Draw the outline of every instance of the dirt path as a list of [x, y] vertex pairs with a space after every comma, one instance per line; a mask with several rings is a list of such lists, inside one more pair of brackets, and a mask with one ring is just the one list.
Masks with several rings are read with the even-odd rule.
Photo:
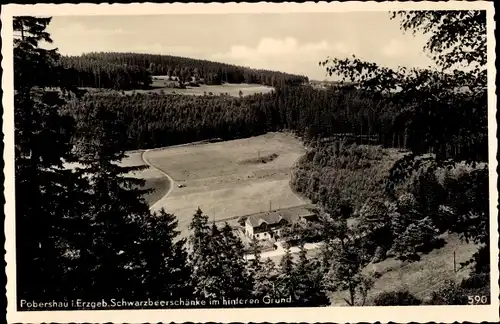
[[154, 211], [155, 207], [164, 199], [170, 194], [174, 187], [174, 181], [167, 173], [150, 163], [146, 158], [146, 153], [151, 150], [144, 150], [141, 154], [141, 158], [145, 164], [152, 168], [153, 168], [158, 171], [162, 174], [168, 179], [169, 183], [169, 187], [168, 191], [151, 206], [150, 205], [150, 210]]

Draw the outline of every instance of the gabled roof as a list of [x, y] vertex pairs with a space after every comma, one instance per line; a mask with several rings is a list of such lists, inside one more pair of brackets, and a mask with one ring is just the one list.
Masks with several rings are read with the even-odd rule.
[[297, 222], [300, 217], [310, 216], [312, 213], [304, 208], [299, 210], [286, 210], [269, 212], [253, 215], [247, 218], [246, 223], [253, 227], [257, 227], [263, 225], [261, 224], [266, 223], [269, 225], [273, 225], [278, 224], [281, 220], [285, 220], [287, 223], [292, 224]]

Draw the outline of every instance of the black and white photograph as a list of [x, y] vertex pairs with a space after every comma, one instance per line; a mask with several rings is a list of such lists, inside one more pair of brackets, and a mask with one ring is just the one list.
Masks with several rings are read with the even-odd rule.
[[2, 5], [3, 107], [8, 322], [112, 322], [201, 321], [368, 321], [498, 321], [498, 216], [494, 14], [493, 2], [451, 2], [252, 4], [144, 4]]

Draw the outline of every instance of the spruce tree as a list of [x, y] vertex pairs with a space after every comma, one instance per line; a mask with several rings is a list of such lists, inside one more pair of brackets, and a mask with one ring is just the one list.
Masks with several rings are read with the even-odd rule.
[[203, 246], [204, 241], [207, 237], [209, 231], [208, 220], [208, 216], [203, 214], [202, 210], [198, 207], [189, 226], [189, 228], [192, 232], [189, 238], [189, 242], [194, 253], [195, 251]]
[[307, 252], [302, 245], [299, 254], [299, 258], [298, 262], [295, 267], [294, 272], [294, 277], [296, 281], [295, 300], [297, 304], [303, 304], [301, 303], [307, 304], [306, 298], [309, 298], [306, 295], [308, 292], [310, 282], [309, 277], [309, 265], [307, 257]]
[[208, 224], [208, 216], [204, 215], [201, 209], [198, 208], [190, 224], [189, 228], [192, 232], [189, 238], [189, 264], [192, 270], [190, 282], [193, 290], [193, 295], [199, 299], [218, 298], [220, 282], [217, 282], [214, 276], [217, 270], [215, 267], [218, 260], [217, 253], [218, 248], [214, 239], [218, 237], [218, 230], [212, 226], [212, 229]]
[[61, 109], [65, 102], [57, 90], [47, 90], [48, 85], [63, 87], [54, 77], [55, 64], [59, 56], [56, 49], [47, 50], [41, 47], [41, 43], [52, 43], [50, 36], [45, 30], [52, 18], [23, 17], [14, 17], [14, 107], [15, 143], [16, 244], [17, 294], [19, 299], [42, 298], [48, 300], [59, 299], [63, 296], [69, 296], [74, 289], [68, 282], [74, 260], [78, 258], [79, 251], [74, 248], [74, 241], [78, 240], [85, 228], [75, 216], [81, 213], [83, 190], [86, 184], [80, 177], [63, 167], [63, 160], [72, 160], [70, 138], [74, 123], [72, 117], [62, 116]]
[[299, 259], [294, 271], [294, 277], [296, 282], [295, 297], [295, 305], [302, 306], [316, 307], [329, 305], [329, 299], [326, 293], [323, 277], [319, 263], [315, 260], [311, 260], [307, 258], [307, 252], [302, 245], [299, 255]]
[[191, 290], [189, 284], [190, 274], [190, 270], [187, 263], [187, 253], [185, 249], [186, 239], [177, 239], [180, 233], [177, 229], [178, 222], [175, 215], [167, 213], [163, 208], [158, 212], [154, 213], [151, 217], [149, 215], [144, 219], [143, 228], [144, 233], [140, 236], [144, 239], [141, 243], [143, 265], [141, 269], [141, 279], [140, 286], [144, 290], [138, 295], [150, 298], [154, 300], [173, 299], [191, 296]]
[[262, 262], [262, 265], [258, 271], [254, 275], [254, 280], [253, 295], [257, 298], [261, 299], [265, 296], [274, 297], [278, 297], [279, 293], [277, 284], [278, 270], [275, 263], [269, 257]]
[[248, 264], [249, 271], [251, 276], [253, 277], [261, 270], [262, 266], [261, 253], [259, 243], [258, 241], [254, 236], [250, 244], [250, 250], [254, 257]]
[[[278, 278], [277, 278], [279, 290], [278, 291], [280, 298], [287, 298], [295, 296], [295, 283], [294, 270], [295, 264], [289, 247], [287, 245], [285, 252], [280, 261]], [[296, 302], [293, 299], [292, 302]]]
[[133, 297], [138, 289], [143, 265], [141, 244], [145, 235], [142, 228], [143, 224], [150, 215], [149, 209], [143, 197], [145, 190], [138, 189], [145, 181], [126, 175], [131, 172], [142, 169], [142, 167], [126, 167], [118, 165], [125, 156], [123, 149], [125, 127], [120, 115], [102, 106], [90, 104], [81, 107], [77, 121], [76, 133], [73, 150], [83, 166], [81, 171], [89, 181], [89, 200], [86, 212], [83, 216], [92, 227], [92, 238], [83, 243], [82, 258], [89, 270], [80, 276], [88, 281], [84, 292], [88, 298], [110, 298], [118, 296]]
[[222, 253], [221, 272], [226, 279], [224, 282], [225, 286], [225, 293], [231, 298], [246, 298], [250, 297], [252, 290], [252, 283], [250, 274], [247, 268], [247, 264], [245, 258], [245, 252], [241, 241], [233, 232], [233, 230], [227, 222], [221, 231], [221, 247], [224, 252]]
[[195, 296], [206, 299], [219, 299], [224, 298], [228, 299], [243, 298], [247, 298], [251, 295], [252, 289], [251, 277], [246, 267], [246, 262], [244, 258], [244, 251], [242, 243], [233, 233], [231, 227], [226, 224], [220, 231], [215, 223], [208, 227], [208, 218], [199, 209], [194, 216], [190, 227], [193, 231], [190, 241], [192, 246], [192, 251], [190, 255], [190, 265], [193, 270], [191, 278]]

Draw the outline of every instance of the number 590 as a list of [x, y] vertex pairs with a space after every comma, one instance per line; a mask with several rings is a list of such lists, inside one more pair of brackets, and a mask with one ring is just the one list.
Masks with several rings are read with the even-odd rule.
[[468, 303], [469, 305], [486, 304], [488, 303], [488, 297], [486, 296], [480, 296], [476, 295], [474, 296], [468, 296]]

